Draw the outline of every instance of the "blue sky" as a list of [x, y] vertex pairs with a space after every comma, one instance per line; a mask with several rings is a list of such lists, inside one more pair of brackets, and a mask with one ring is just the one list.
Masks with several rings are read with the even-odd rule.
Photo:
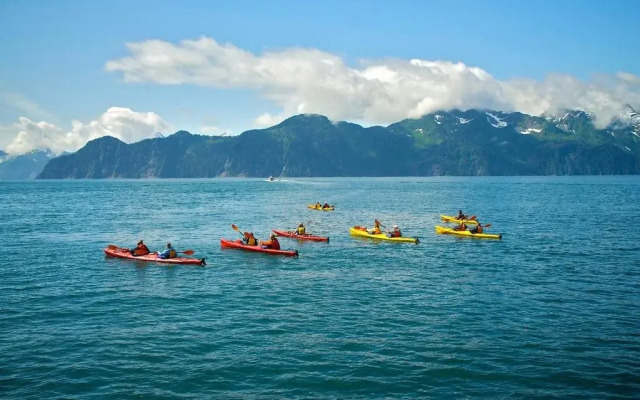
[[[280, 1], [266, 2], [232, 1], [26, 1], [0, 1], [0, 149], [12, 148], [14, 152], [52, 143], [51, 147], [73, 149], [94, 137], [110, 134], [128, 141], [139, 140], [157, 129], [168, 135], [179, 129], [212, 134], [235, 133], [272, 124], [299, 112], [315, 112], [364, 124], [385, 124], [438, 109], [482, 107], [537, 113], [550, 112], [562, 107], [587, 109], [606, 121], [624, 102], [640, 107], [640, 1], [432, 1]], [[138, 44], [138, 55], [126, 43]]]

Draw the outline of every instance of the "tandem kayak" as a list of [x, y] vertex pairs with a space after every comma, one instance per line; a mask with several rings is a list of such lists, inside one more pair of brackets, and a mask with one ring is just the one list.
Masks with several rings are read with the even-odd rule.
[[466, 237], [470, 237], [482, 239], [501, 239], [503, 235], [499, 234], [476, 233], [472, 233], [468, 230], [461, 231], [457, 231], [448, 227], [436, 226], [436, 233], [441, 234], [450, 234], [458, 236]]
[[390, 241], [397, 242], [406, 242], [418, 244], [421, 243], [417, 237], [390, 237], [385, 234], [370, 234], [366, 227], [359, 226], [355, 226], [350, 229], [350, 234], [354, 236]]
[[158, 258], [157, 253], [152, 253], [141, 256], [133, 256], [128, 249], [122, 248], [105, 248], [104, 252], [106, 256], [111, 257], [133, 260], [140, 261], [153, 262], [167, 264], [177, 264], [200, 265], [204, 266], [206, 263], [204, 258], [198, 259], [194, 258], [180, 257], [166, 259]]
[[297, 234], [293, 231], [286, 231], [271, 229], [275, 233], [279, 236], [292, 238], [300, 240], [317, 241], [324, 241], [329, 242], [329, 237], [317, 236], [309, 234], [302, 234], [304, 235]]
[[310, 209], [322, 211], [334, 211], [335, 207], [336, 206], [331, 206], [327, 208], [318, 207], [315, 205], [311, 204], [311, 205], [306, 206]]
[[451, 223], [455, 223], [459, 224], [463, 222], [466, 224], [471, 225], [476, 225], [478, 224], [477, 220], [473, 220], [465, 219], [462, 220], [455, 217], [454, 216], [440, 215], [442, 221]]
[[240, 239], [234, 240], [220, 239], [222, 249], [223, 248], [231, 248], [243, 250], [268, 254], [273, 255], [294, 256], [298, 256], [298, 250], [278, 250], [263, 248], [258, 245], [252, 246], [244, 244]]

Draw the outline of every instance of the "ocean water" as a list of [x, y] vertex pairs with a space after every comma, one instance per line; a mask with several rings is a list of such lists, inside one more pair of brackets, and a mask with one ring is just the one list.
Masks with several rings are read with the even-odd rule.
[[[472, 178], [316, 179], [285, 179], [272, 182], [256, 179], [55, 181], [0, 181], [0, 234], [4, 259], [0, 267], [0, 399], [186, 398], [252, 399], [256, 398], [387, 399], [414, 398], [640, 398], [640, 234], [634, 220], [640, 215], [640, 177], [476, 177]], [[300, 258], [278, 257], [220, 249], [219, 238], [237, 238], [232, 223], [265, 239], [271, 228], [291, 228], [304, 221], [310, 232], [331, 236], [330, 243], [310, 243], [281, 238], [281, 247], [299, 249]], [[110, 243], [132, 248], [140, 238], [154, 251], [170, 240], [178, 250], [192, 249], [209, 264], [205, 267], [157, 265], [105, 258], [102, 250]], [[502, 240], [476, 240], [434, 234], [441, 214], [455, 214], [459, 209], [478, 216], [492, 232], [504, 234]], [[375, 217], [387, 226], [398, 224], [406, 235], [420, 237], [420, 245], [380, 242], [349, 237], [350, 225], [372, 225]], [[336, 212], [309, 211], [305, 205], [318, 201], [336, 204]]]

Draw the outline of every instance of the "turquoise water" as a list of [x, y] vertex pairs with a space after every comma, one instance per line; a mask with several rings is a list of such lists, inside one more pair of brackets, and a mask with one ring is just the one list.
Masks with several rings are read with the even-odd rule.
[[[640, 394], [640, 234], [634, 220], [640, 215], [640, 177], [478, 177], [474, 178], [305, 179], [270, 182], [246, 179], [113, 181], [48, 181], [0, 182], [0, 228], [4, 260], [0, 269], [0, 397], [4, 399], [47, 398], [336, 398], [638, 398]], [[232, 223], [265, 239], [271, 228], [290, 228], [308, 219], [310, 232], [331, 236], [330, 243], [302, 243], [282, 238], [282, 247], [299, 249], [300, 258], [285, 258], [220, 249], [219, 238], [237, 238]], [[197, 257], [206, 257], [208, 266], [165, 266], [105, 258], [102, 250], [108, 243], [131, 247], [141, 238], [154, 250], [171, 241], [178, 250], [195, 249]], [[434, 234], [441, 213], [454, 214], [460, 208], [493, 225], [488, 231], [504, 234], [501, 241], [457, 238]], [[376, 217], [387, 226], [398, 224], [406, 235], [420, 237], [420, 245], [377, 242], [349, 237], [348, 226], [372, 223]], [[306, 204], [318, 201], [337, 204], [335, 213], [307, 210]]]

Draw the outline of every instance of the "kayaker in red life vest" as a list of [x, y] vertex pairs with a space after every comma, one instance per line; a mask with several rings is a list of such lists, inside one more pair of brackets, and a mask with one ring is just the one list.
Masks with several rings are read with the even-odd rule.
[[134, 249], [129, 249], [130, 253], [134, 256], [141, 256], [146, 255], [150, 253], [150, 251], [146, 245], [144, 244], [142, 240], [140, 240], [137, 244], [136, 248]]
[[269, 249], [280, 250], [280, 246], [279, 242], [275, 233], [271, 233], [270, 240], [266, 241], [260, 241], [260, 244], [262, 248]]
[[382, 232], [380, 226], [381, 226], [380, 222], [376, 219], [375, 218], [374, 227], [372, 231], [372, 234], [381, 234]]
[[478, 222], [477, 226], [474, 227], [470, 229], [470, 231], [472, 234], [483, 233], [483, 229], [481, 224], [482, 223]]
[[402, 234], [397, 225], [394, 225], [393, 227], [393, 231], [390, 232], [390, 237], [402, 237]]
[[178, 255], [177, 254], [176, 250], [172, 247], [171, 243], [167, 243], [167, 248], [162, 252], [158, 252], [158, 258], [165, 259], [174, 258]]
[[258, 245], [258, 241], [257, 240], [252, 232], [244, 232], [244, 236], [242, 240], [245, 244], [252, 246]]

